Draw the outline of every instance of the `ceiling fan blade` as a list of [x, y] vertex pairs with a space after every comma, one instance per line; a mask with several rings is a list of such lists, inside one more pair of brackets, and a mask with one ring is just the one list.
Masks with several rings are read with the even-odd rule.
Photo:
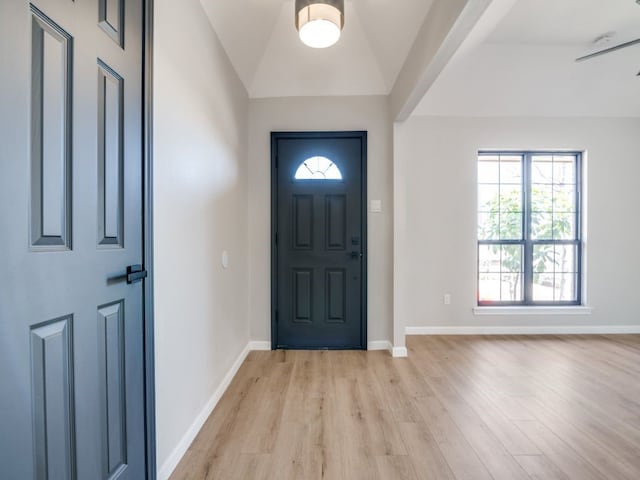
[[602, 55], [618, 50], [637, 44], [640, 44], [640, 38], [610, 47], [604, 49], [578, 58], [574, 61], [579, 62], [593, 58]]

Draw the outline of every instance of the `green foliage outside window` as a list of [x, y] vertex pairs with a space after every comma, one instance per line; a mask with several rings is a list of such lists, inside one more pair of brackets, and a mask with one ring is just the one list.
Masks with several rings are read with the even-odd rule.
[[[533, 185], [531, 191], [531, 231], [534, 238], [540, 240], [572, 239], [575, 213], [571, 213], [574, 202], [572, 195], [562, 192], [555, 194], [545, 185]], [[481, 211], [489, 212], [480, 226], [479, 238], [483, 240], [523, 240], [523, 208], [520, 190], [510, 190], [506, 193], [497, 194], [481, 207]], [[552, 272], [566, 263], [567, 249], [562, 249], [560, 255], [556, 258], [554, 245], [538, 244], [533, 250], [533, 273]], [[517, 245], [491, 244], [490, 248], [492, 253], [501, 257], [501, 272], [522, 273], [521, 246]], [[520, 279], [521, 275], [513, 275], [509, 281], [512, 300], [517, 300]], [[559, 290], [564, 291], [563, 283]]]

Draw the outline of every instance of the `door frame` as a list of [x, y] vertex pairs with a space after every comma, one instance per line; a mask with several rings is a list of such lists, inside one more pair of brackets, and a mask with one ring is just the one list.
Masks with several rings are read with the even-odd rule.
[[278, 139], [344, 139], [348, 138], [359, 139], [361, 143], [361, 237], [362, 241], [361, 274], [361, 316], [360, 320], [362, 349], [367, 350], [367, 269], [368, 260], [367, 217], [368, 206], [367, 199], [367, 131], [301, 131], [279, 132], [271, 132], [271, 165], [270, 169], [271, 181], [271, 312], [271, 349], [275, 350], [277, 346], [277, 326], [278, 270], [277, 266], [278, 254], [276, 241], [278, 220], [278, 183], [277, 179], [278, 151]]
[[153, 89], [153, 26], [154, 0], [143, 0], [143, 56], [141, 60], [143, 67], [142, 130], [143, 144], [143, 264], [148, 273], [143, 286], [144, 384], [145, 447], [146, 474], [148, 480], [155, 480], [157, 476], [155, 401], [155, 346], [154, 333], [155, 329], [154, 314], [154, 295], [153, 280], [154, 276], [153, 259]]

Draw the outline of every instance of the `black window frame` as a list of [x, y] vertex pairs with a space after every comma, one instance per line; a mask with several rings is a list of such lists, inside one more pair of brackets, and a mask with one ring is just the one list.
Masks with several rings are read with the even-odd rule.
[[[522, 235], [520, 240], [481, 240], [478, 235], [480, 206], [476, 204], [476, 217], [477, 259], [476, 274], [477, 305], [481, 307], [488, 306], [494, 307], [525, 306], [556, 307], [583, 306], [583, 211], [582, 198], [583, 176], [583, 152], [572, 150], [479, 150], [475, 161], [477, 166], [482, 156], [522, 156], [522, 162]], [[575, 156], [576, 160], [575, 225], [575, 237], [569, 240], [565, 239], [559, 240], [550, 239], [536, 240], [531, 239], [531, 195], [532, 187], [531, 178], [532, 157], [537, 156], [557, 156]], [[559, 300], [533, 301], [533, 254], [534, 246], [543, 244], [554, 245], [573, 245], [576, 249], [576, 300]], [[480, 249], [481, 245], [521, 245], [523, 250], [522, 263], [522, 301], [480, 300]], [[476, 179], [476, 189], [481, 184]]]

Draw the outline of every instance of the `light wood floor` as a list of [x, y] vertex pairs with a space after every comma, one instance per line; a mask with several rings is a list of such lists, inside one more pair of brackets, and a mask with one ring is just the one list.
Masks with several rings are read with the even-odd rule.
[[610, 336], [408, 337], [408, 359], [392, 359], [387, 352], [278, 351], [274, 352], [252, 352], [173, 475], [172, 479], [321, 479], [497, 479], [515, 479], [640, 480], [640, 336]]

